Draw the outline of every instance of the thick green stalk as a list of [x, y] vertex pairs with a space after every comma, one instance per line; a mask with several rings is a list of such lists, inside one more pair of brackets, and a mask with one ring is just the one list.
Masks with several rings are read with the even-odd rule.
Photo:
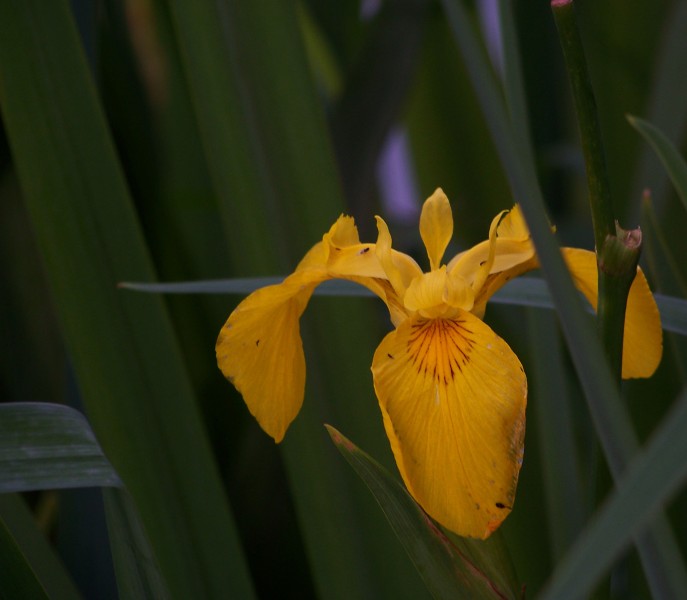
[[[623, 339], [626, 304], [629, 290], [636, 273], [641, 247], [641, 234], [639, 230], [623, 231], [614, 219], [605, 158], [593, 91], [587, 69], [585, 56], [576, 22], [572, 0], [552, 0], [551, 4], [563, 51], [573, 93], [585, 162], [597, 257], [598, 281], [597, 328], [615, 381], [619, 385], [621, 380]], [[674, 598], [676, 590], [681, 588], [684, 570], [680, 563], [680, 553], [665, 521], [660, 518], [651, 529], [636, 536], [637, 546], [649, 585], [655, 598]], [[637, 441], [632, 431], [630, 444], [623, 453], [608, 463], [616, 480], [626, 469], [629, 456], [636, 452]], [[670, 561], [676, 568], [666, 567]]]
[[[517, 200], [521, 205], [559, 316], [561, 325], [584, 391], [597, 432], [614, 477], [618, 479], [639, 446], [628, 412], [620, 397], [618, 386], [614, 384], [607, 362], [585, 316], [569, 275], [566, 271], [559, 249], [554, 242], [534, 167], [525, 160], [525, 154], [519, 146], [515, 131], [508, 118], [501, 93], [494, 81], [462, 4], [456, 0], [441, 0], [448, 20], [487, 122], [494, 143]], [[642, 562], [650, 578], [654, 597], [679, 597], [680, 592], [687, 588], [687, 577], [676, 539], [665, 517], [660, 515], [647, 533], [635, 539]]]
[[577, 25], [573, 0], [552, 0], [551, 4], [564, 55], [575, 104], [585, 165], [599, 271], [598, 280], [599, 299], [597, 310], [598, 318], [597, 327], [616, 382], [620, 383], [625, 312], [629, 288], [635, 275], [641, 246], [641, 235], [637, 232], [625, 232], [617, 227], [613, 214], [611, 194], [601, 133], [593, 90], [589, 76], [583, 47]]
[[597, 116], [596, 103], [588, 72], [584, 51], [578, 29], [572, 0], [552, 0], [551, 5], [559, 35], [572, 90], [574, 102], [576, 108], [582, 148], [584, 155], [590, 204], [593, 223], [595, 244], [597, 251], [602, 248], [607, 237], [616, 235], [611, 199], [610, 186], [608, 178], [599, 122]]
[[616, 381], [620, 381], [622, 372], [622, 357], [624, 326], [627, 301], [630, 288], [635, 277], [641, 248], [642, 236], [640, 229], [625, 231], [616, 224], [617, 234], [606, 238], [603, 247], [597, 252], [597, 262], [599, 270], [599, 288], [597, 312], [599, 332], [606, 350], [611, 368]]

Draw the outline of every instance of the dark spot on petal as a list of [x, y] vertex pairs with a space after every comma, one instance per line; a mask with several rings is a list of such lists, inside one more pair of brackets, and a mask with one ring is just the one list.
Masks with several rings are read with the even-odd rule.
[[260, 343], [260, 339], [256, 340], [255, 343], [256, 347], [258, 347]]
[[392, 355], [389, 353], [387, 353], [388, 358], [393, 359], [394, 359], [393, 355]]
[[500, 502], [498, 502], [494, 505], [498, 508], [501, 509], [505, 509], [506, 507], [507, 506]]

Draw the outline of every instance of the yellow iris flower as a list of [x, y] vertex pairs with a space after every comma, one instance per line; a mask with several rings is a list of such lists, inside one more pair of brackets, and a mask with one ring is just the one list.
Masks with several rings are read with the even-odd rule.
[[[220, 332], [216, 347], [218, 365], [225, 376], [234, 384], [263, 429], [279, 443], [300, 409], [304, 396], [305, 364], [298, 322], [317, 284], [332, 278], [348, 279], [367, 287], [386, 303], [395, 329], [384, 338], [374, 354], [371, 370], [384, 424], [399, 471], [410, 493], [432, 518], [459, 535], [484, 539], [499, 526], [512, 509], [523, 453], [527, 383], [521, 363], [506, 342], [482, 321], [487, 300], [510, 279], [538, 266], [534, 248], [518, 205], [494, 217], [487, 240], [441, 264], [453, 232], [452, 212], [447, 198], [440, 188], [423, 204], [419, 229], [429, 258], [430, 272], [424, 273], [412, 257], [394, 250], [387, 224], [377, 216], [378, 236], [376, 244], [361, 243], [352, 218], [342, 215], [283, 282], [257, 290], [238, 305]], [[626, 319], [622, 377], [647, 377], [655, 371], [662, 354], [662, 334], [658, 311], [644, 275], [639, 269], [630, 293]], [[564, 256], [575, 282], [593, 306], [597, 306], [596, 257], [592, 251], [563, 248]]]

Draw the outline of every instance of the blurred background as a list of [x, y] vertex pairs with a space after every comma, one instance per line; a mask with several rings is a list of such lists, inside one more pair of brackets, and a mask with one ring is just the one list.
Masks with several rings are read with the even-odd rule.
[[[62, 403], [83, 411], [138, 507], [163, 573], [209, 581], [232, 566], [260, 598], [423, 598], [429, 595], [369, 492], [337, 452], [322, 425], [328, 422], [395, 473], [368, 369], [375, 349], [392, 324], [378, 299], [314, 297], [301, 322], [308, 370], [304, 408], [279, 447], [259, 429], [239, 396], [216, 368], [213, 344], [240, 295], [168, 295], [163, 298], [115, 288], [119, 281], [187, 281], [288, 274], [342, 212], [354, 216], [363, 241], [375, 241], [374, 214], [385, 217], [397, 247], [426, 265], [418, 232], [419, 206], [439, 186], [452, 202], [456, 232], [447, 256], [486, 238], [491, 217], [515, 201], [442, 4], [431, 0], [285, 1], [77, 0], [42, 4], [34, 0], [1, 9], [27, 29], [1, 24], [0, 95], [3, 121], [0, 133], [0, 401]], [[641, 225], [645, 241], [642, 263], [655, 290], [684, 298], [685, 214], [657, 158], [625, 118], [629, 114], [648, 119], [683, 149], [687, 119], [687, 3], [682, 0], [626, 3], [580, 0], [575, 4], [599, 112], [616, 217], [626, 229]], [[490, 304], [485, 319], [512, 346], [525, 366], [530, 388], [525, 458], [515, 508], [501, 529], [519, 579], [533, 598], [612, 485], [553, 311]], [[462, 3], [490, 61], [491, 77], [504, 78], [503, 17], [517, 35], [535, 163], [551, 220], [561, 244], [594, 249], [583, 162], [567, 76], [549, 2], [481, 0]], [[83, 598], [118, 597], [102, 497], [99, 489], [32, 492], [22, 498]], [[666, 336], [664, 361], [652, 380], [625, 382], [622, 392], [641, 441], [650, 436], [683, 385], [682, 341]], [[650, 597], [635, 551], [631, 548], [609, 576], [599, 597]], [[683, 553], [687, 541], [683, 493], [670, 506], [669, 517]], [[194, 597], [250, 597], [216, 583]], [[180, 547], [191, 562], [187, 574], [170, 555]], [[206, 539], [217, 519], [217, 532], [232, 531], [233, 541]], [[176, 537], [175, 512], [195, 515]], [[167, 581], [172, 597], [185, 597], [183, 584]], [[642, 203], [643, 190], [651, 190], [651, 203]]]

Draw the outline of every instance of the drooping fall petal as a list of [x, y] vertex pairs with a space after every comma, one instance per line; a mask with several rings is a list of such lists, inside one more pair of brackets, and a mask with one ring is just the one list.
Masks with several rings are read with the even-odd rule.
[[323, 279], [315, 277], [309, 272], [297, 272], [280, 284], [266, 287], [253, 292], [234, 310], [221, 330], [216, 343], [217, 363], [226, 378], [230, 380], [242, 395], [247, 406], [265, 432], [279, 442], [283, 439], [286, 430], [301, 408], [304, 394], [305, 378], [305, 363], [300, 333], [299, 320], [315, 287]]
[[235, 309], [221, 330], [216, 345], [217, 358], [220, 369], [242, 395], [249, 409], [264, 430], [278, 442], [282, 440], [286, 430], [299, 411], [303, 401], [305, 381], [305, 363], [300, 333], [299, 320], [316, 286], [323, 281], [334, 278], [347, 279], [363, 285], [382, 298], [399, 321], [405, 318], [405, 313], [396, 301], [392, 290], [372, 244], [361, 244], [352, 218], [341, 216], [319, 243], [314, 246], [300, 262], [295, 272], [280, 284], [266, 287], [252, 293]]
[[485, 324], [468, 312], [461, 311], [453, 318], [426, 319], [417, 315], [408, 319], [386, 336], [376, 351], [372, 366], [375, 388], [383, 415], [384, 424], [400, 472], [410, 492], [429, 515], [454, 532], [465, 536], [485, 538], [502, 522], [512, 508], [523, 452], [527, 383], [521, 364], [508, 345]]
[[[649, 377], [655, 372], [661, 360], [662, 354], [662, 330], [659, 312], [644, 273], [639, 267], [629, 292], [626, 311], [624, 332], [622, 366], [622, 378], [626, 379], [630, 378]], [[598, 298], [597, 262], [595, 253], [577, 248], [563, 248], [562, 252], [569, 270], [577, 287], [596, 311]]]

